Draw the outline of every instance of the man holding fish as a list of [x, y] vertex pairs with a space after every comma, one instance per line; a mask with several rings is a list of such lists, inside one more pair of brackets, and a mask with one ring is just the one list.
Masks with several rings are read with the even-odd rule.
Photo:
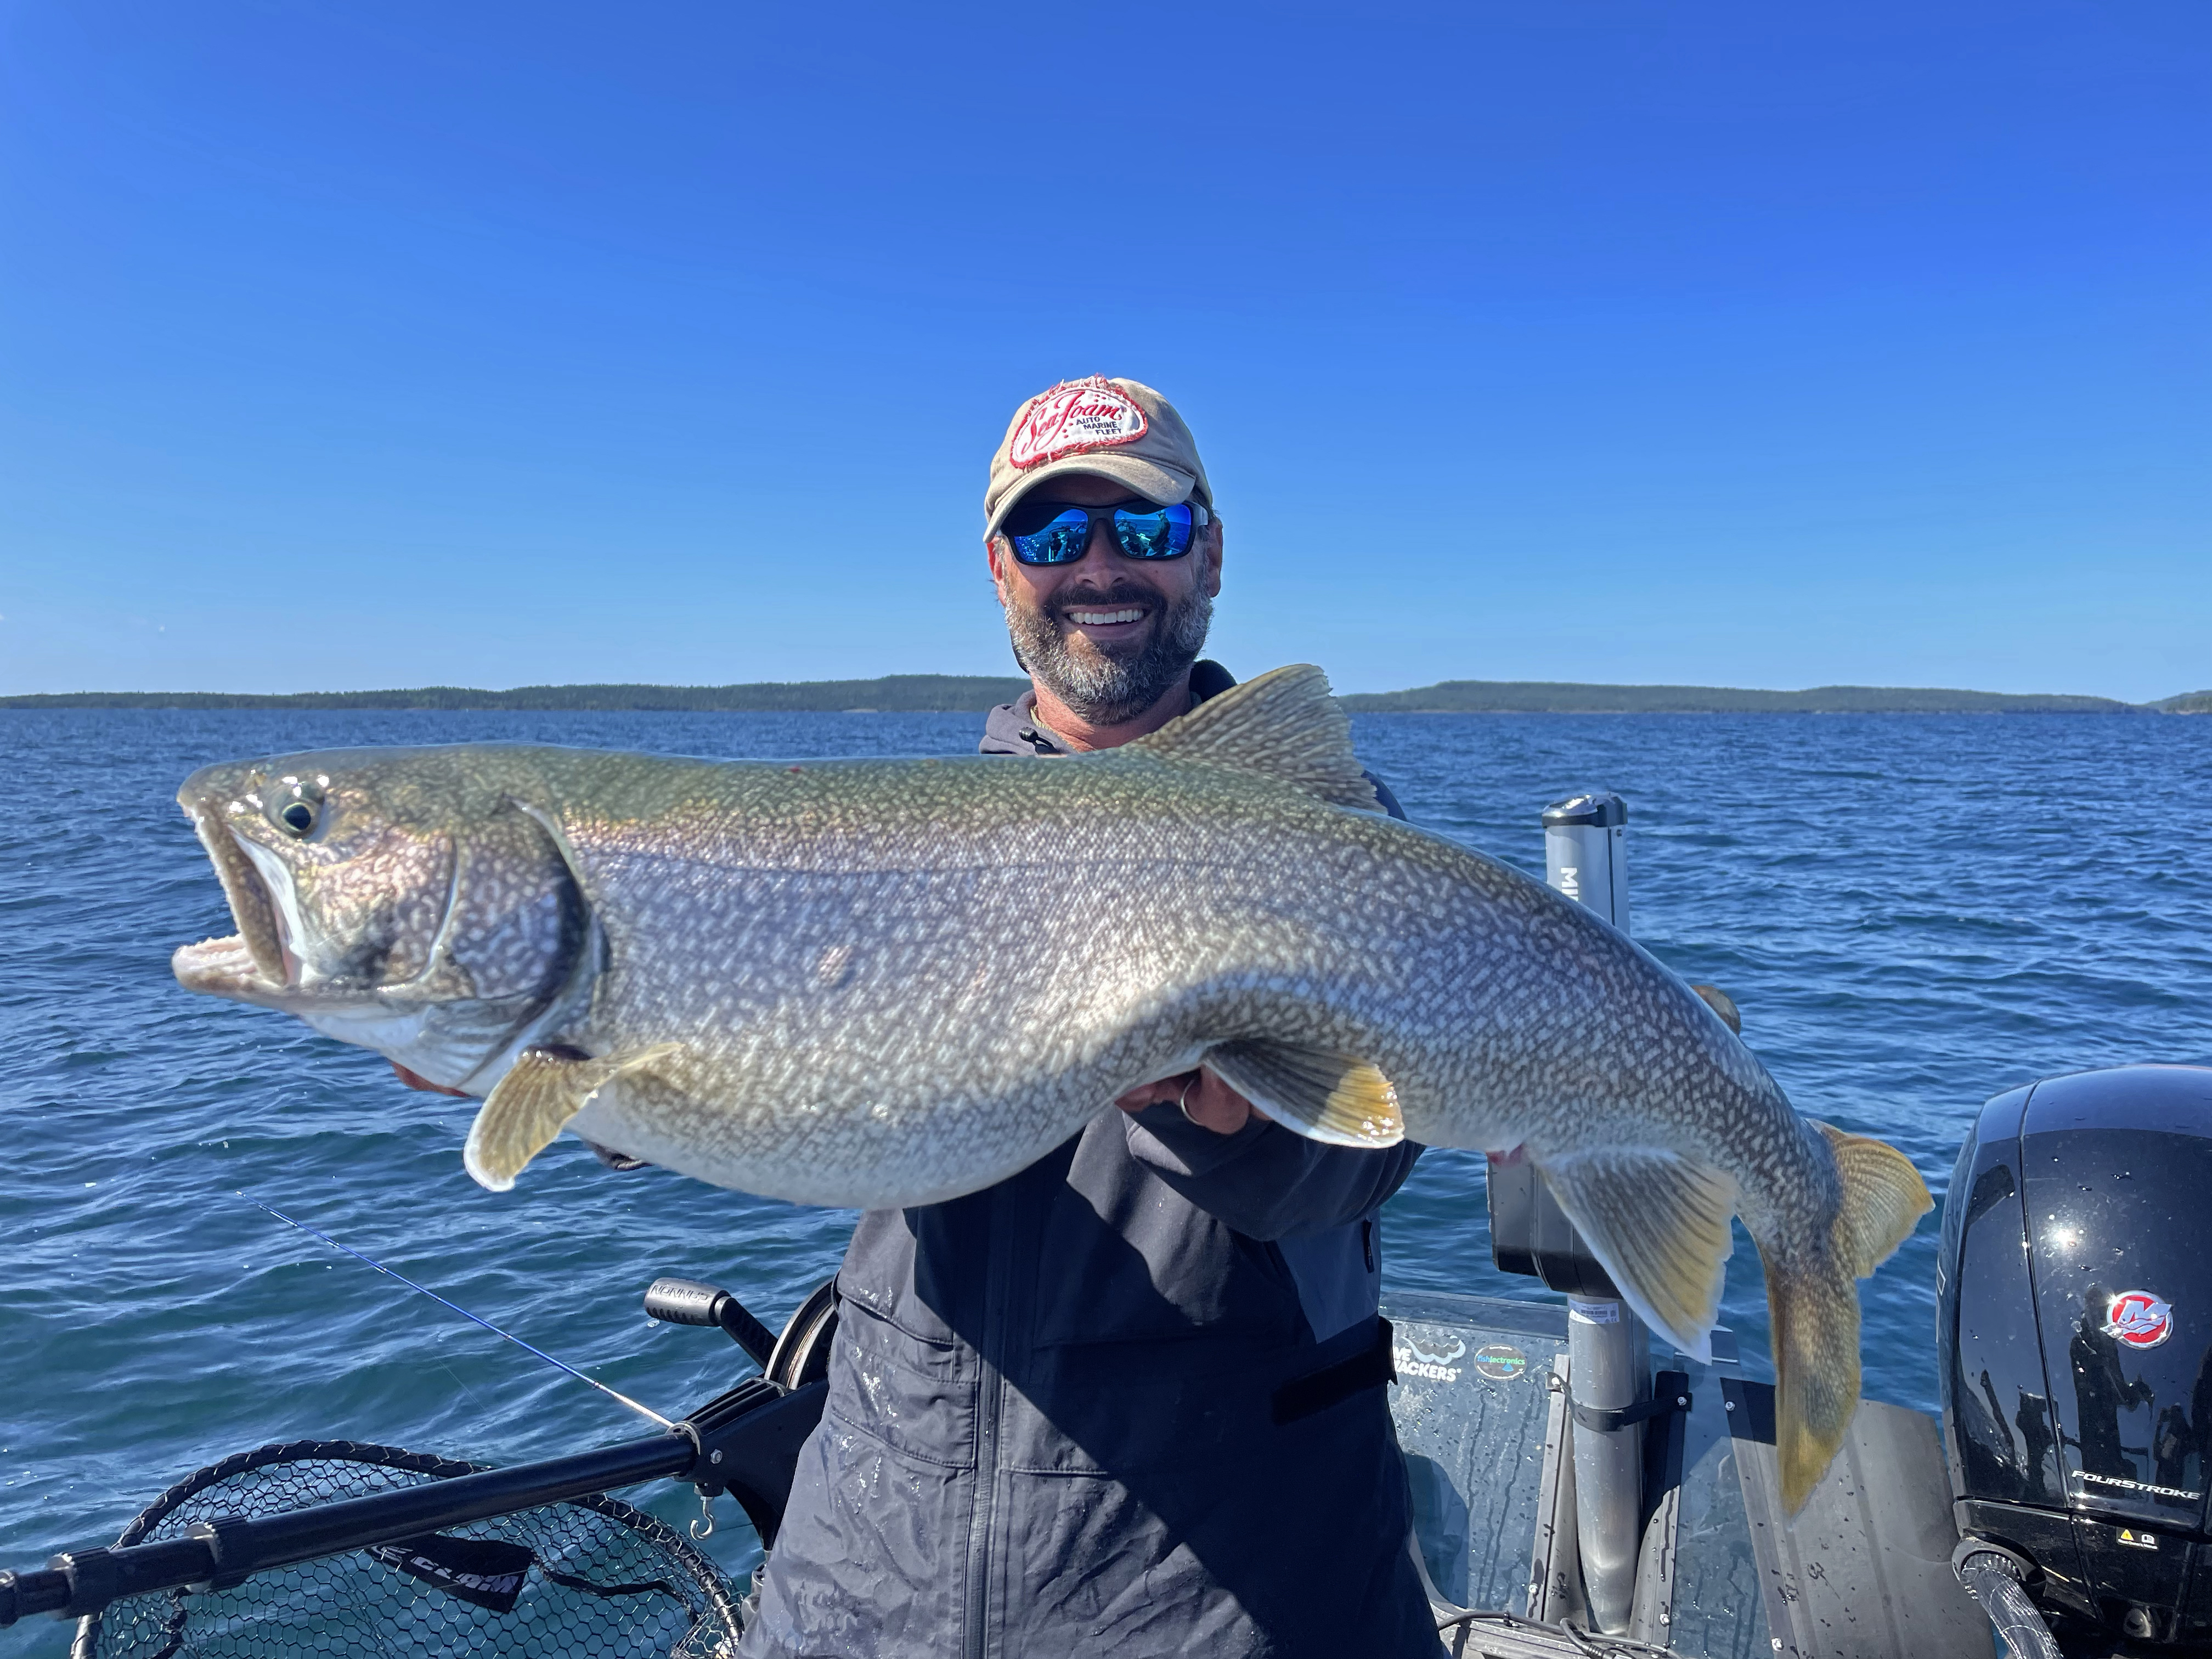
[[[838, 1277], [842, 1300], [829, 1414], [806, 1449], [744, 1654], [1433, 1655], [1439, 1647], [1405, 1538], [1406, 1482], [1387, 1407], [1388, 1335], [1378, 1317], [1379, 1207], [1406, 1176], [1419, 1148], [1335, 1146], [1292, 1134], [1204, 1066], [1132, 1090], [1073, 1139], [1012, 1179], [948, 1203], [865, 1215]], [[1216, 663], [1198, 660], [1221, 579], [1223, 533], [1195, 442], [1171, 404], [1140, 383], [1095, 378], [1052, 388], [1022, 406], [992, 463], [985, 506], [990, 570], [1032, 693], [988, 717], [983, 753], [1046, 757], [1109, 749], [1148, 734], [1234, 683]]]
[[1405, 1488], [1384, 1409], [1374, 1215], [1423, 1144], [1525, 1155], [1636, 1312], [1686, 1355], [1707, 1358], [1736, 1215], [1760, 1249], [1771, 1315], [1781, 1492], [1795, 1514], [1840, 1447], [1859, 1395], [1857, 1288], [1931, 1206], [1911, 1164], [1887, 1145], [1803, 1118], [1726, 1024], [1682, 980], [1586, 909], [1504, 864], [1392, 817], [1318, 669], [1285, 666], [1237, 686], [1195, 657], [1221, 565], [1211, 492], [1181, 419], [1147, 387], [1093, 377], [1025, 404], [994, 463], [987, 508], [994, 574], [1035, 696], [992, 716], [985, 750], [1061, 759], [720, 763], [514, 744], [335, 751], [207, 766], [179, 790], [240, 929], [175, 953], [188, 989], [289, 1012], [439, 1087], [483, 1098], [462, 1161], [475, 1180], [501, 1192], [565, 1129], [611, 1152], [742, 1191], [867, 1211], [848, 1254], [827, 1413], [809, 1444], [745, 1650], [750, 1655], [1416, 1654], [1433, 1642], [1406, 1545]]

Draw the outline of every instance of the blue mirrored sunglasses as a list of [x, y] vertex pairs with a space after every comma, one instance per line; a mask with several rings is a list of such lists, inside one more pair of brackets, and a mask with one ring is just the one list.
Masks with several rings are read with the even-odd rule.
[[1043, 501], [1027, 514], [1018, 508], [1003, 526], [1018, 562], [1035, 566], [1074, 562], [1085, 556], [1094, 522], [1106, 520], [1114, 544], [1123, 556], [1133, 559], [1161, 560], [1182, 557], [1192, 550], [1195, 532], [1210, 521], [1205, 507], [1188, 502], [1162, 507], [1090, 507]]

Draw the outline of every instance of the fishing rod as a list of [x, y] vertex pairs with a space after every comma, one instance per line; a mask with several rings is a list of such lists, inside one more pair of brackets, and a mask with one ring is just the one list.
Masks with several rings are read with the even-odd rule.
[[237, 1195], [278, 1220], [350, 1256], [519, 1347], [544, 1362], [616, 1400], [624, 1407], [665, 1429], [675, 1429], [676, 1422], [312, 1226], [291, 1218], [252, 1195], [240, 1191]]

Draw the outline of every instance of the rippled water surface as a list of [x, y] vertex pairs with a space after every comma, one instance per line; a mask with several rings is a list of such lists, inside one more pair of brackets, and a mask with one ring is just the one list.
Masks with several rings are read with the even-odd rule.
[[[458, 1156], [475, 1103], [404, 1091], [376, 1055], [319, 1037], [290, 1018], [185, 995], [167, 972], [174, 945], [232, 929], [212, 872], [171, 798], [185, 773], [211, 760], [348, 744], [527, 739], [721, 757], [965, 753], [980, 724], [970, 716], [0, 712], [0, 1095], [9, 1177], [0, 1189], [0, 1566], [35, 1566], [52, 1548], [107, 1539], [161, 1487], [204, 1462], [272, 1439], [350, 1437], [504, 1462], [630, 1437], [643, 1425], [606, 1400], [246, 1204], [247, 1192], [327, 1231], [672, 1415], [732, 1381], [738, 1357], [715, 1334], [647, 1322], [638, 1294], [663, 1272], [718, 1279], [775, 1323], [836, 1264], [851, 1217], [755, 1200], [653, 1171], [616, 1176], [564, 1139], [506, 1196], [477, 1188]], [[1420, 823], [1541, 874], [1540, 806], [1577, 788], [1610, 787], [1628, 798], [1634, 933], [1672, 967], [1734, 994], [1750, 1042], [1803, 1110], [1901, 1146], [1939, 1193], [1970, 1115], [1988, 1095], [2044, 1074], [2139, 1060], [2212, 1059], [2212, 720], [2123, 718], [1376, 716], [1357, 723], [1361, 750]], [[1389, 1210], [1385, 1273], [1394, 1285], [1542, 1295], [1490, 1267], [1478, 1156], [1431, 1152]], [[1865, 1289], [1867, 1392], [1931, 1407], [1933, 1218]], [[1757, 1258], [1740, 1238], [1724, 1317], [1755, 1351], [1765, 1342]], [[0, 1635], [0, 1652], [59, 1654], [64, 1632], [45, 1620]], [[726, 1509], [713, 1547], [740, 1564], [750, 1536]], [[688, 1492], [660, 1487], [650, 1507], [674, 1520], [694, 1512]]]

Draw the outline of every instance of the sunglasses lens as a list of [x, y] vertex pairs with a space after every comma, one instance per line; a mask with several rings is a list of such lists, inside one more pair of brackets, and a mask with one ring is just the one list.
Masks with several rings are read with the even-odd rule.
[[1075, 562], [1084, 556], [1089, 538], [1090, 522], [1088, 516], [1077, 508], [1064, 509], [1037, 528], [1018, 532], [1011, 520], [1007, 529], [1017, 561], [1026, 564], [1042, 565]]
[[1181, 556], [1190, 550], [1194, 515], [1186, 503], [1142, 513], [1116, 508], [1112, 525], [1120, 550], [1127, 556], [1137, 559], [1167, 559]]

